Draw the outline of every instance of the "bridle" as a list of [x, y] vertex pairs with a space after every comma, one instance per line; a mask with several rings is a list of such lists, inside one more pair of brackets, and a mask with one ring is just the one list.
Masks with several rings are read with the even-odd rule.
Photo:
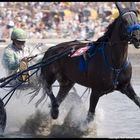
[[132, 32], [135, 30], [140, 30], [140, 24], [136, 23], [133, 24], [129, 26], [126, 26], [125, 23], [122, 22], [124, 22], [122, 18], [127, 15], [129, 14], [132, 18], [131, 14], [132, 15], [138, 16], [136, 15], [138, 14], [134, 11], [128, 11], [120, 15], [120, 19], [118, 20], [121, 20], [123, 27], [122, 25], [120, 33], [122, 33], [121, 39], [125, 39], [126, 40], [131, 44], [131, 39], [132, 41], [133, 36]]

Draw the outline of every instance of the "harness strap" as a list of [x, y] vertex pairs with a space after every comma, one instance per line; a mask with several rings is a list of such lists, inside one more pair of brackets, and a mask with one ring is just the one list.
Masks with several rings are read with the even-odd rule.
[[114, 88], [115, 86], [115, 89], [118, 84], [118, 77], [122, 70], [126, 68], [127, 68], [127, 67], [130, 63], [129, 57], [127, 60], [120, 69], [116, 69], [112, 68], [112, 69], [115, 73], [115, 77], [113, 82]]
[[127, 57], [127, 61], [118, 69], [113, 68], [108, 62], [107, 57], [105, 54], [104, 48], [108, 45], [105, 45], [105, 43], [103, 43], [102, 46], [96, 49], [94, 48], [96, 48], [95, 44], [90, 45], [90, 48], [87, 53], [88, 53], [89, 58], [93, 57], [97, 52], [98, 51], [102, 53], [100, 54], [102, 54], [105, 65], [111, 69], [114, 73], [115, 76], [114, 77], [113, 84], [115, 89], [117, 87], [118, 83], [118, 79], [119, 75], [123, 69], [127, 68], [130, 63], [129, 57], [128, 59]]
[[103, 56], [104, 62], [112, 71], [114, 71], [115, 74], [113, 82], [114, 88], [116, 88], [118, 84], [118, 77], [122, 70], [126, 68], [127, 68], [130, 63], [130, 61], [128, 57], [127, 60], [121, 67], [122, 68], [116, 69], [114, 68], [110, 65], [109, 64], [107, 60], [107, 56], [105, 54], [104, 50], [105, 44], [102, 44], [104, 45], [100, 48], [99, 49], [101, 52]]

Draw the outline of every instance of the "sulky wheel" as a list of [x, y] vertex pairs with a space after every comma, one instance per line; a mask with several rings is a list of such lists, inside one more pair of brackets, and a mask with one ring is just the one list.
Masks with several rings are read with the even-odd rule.
[[1, 136], [4, 132], [6, 125], [7, 120], [6, 109], [4, 108], [4, 104], [1, 98], [0, 99], [0, 134]]

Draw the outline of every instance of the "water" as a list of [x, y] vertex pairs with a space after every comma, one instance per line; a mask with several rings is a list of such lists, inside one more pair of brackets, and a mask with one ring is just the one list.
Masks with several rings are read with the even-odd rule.
[[[87, 137], [91, 138], [96, 137], [106, 138], [110, 137], [112, 138], [125, 137], [131, 137], [133, 138], [140, 137], [140, 120], [139, 122], [140, 111], [138, 107], [124, 95], [118, 92], [114, 92], [107, 95], [102, 96], [97, 104], [95, 121], [90, 127], [91, 130], [85, 131], [81, 131], [77, 127], [85, 118], [87, 112], [88, 106], [89, 96], [85, 95], [83, 96], [81, 101], [80, 97], [73, 93], [70, 93], [60, 108], [60, 114], [58, 120], [51, 120], [49, 113], [49, 108], [47, 105], [41, 106], [41, 105], [37, 108], [34, 107], [35, 99], [32, 103], [28, 104], [29, 96], [28, 97], [21, 95], [19, 97], [15, 95], [6, 106], [8, 120], [7, 118], [7, 125], [5, 131], [4, 137], [12, 138], [15, 137], [25, 138], [30, 137], [30, 138], [35, 137]], [[84, 87], [77, 85], [78, 91], [83, 91]], [[139, 85], [133, 86], [138, 94], [139, 91]], [[76, 103], [79, 106], [75, 106]], [[49, 100], [46, 101], [49, 102]]]
[[[129, 98], [122, 94], [116, 91], [106, 95], [102, 96], [99, 101], [96, 108], [96, 114], [94, 122], [90, 124], [89, 129], [84, 131], [79, 127], [82, 121], [85, 119], [87, 112], [89, 104], [89, 96], [87, 92], [81, 99], [80, 97], [86, 88], [79, 85], [75, 85], [77, 90], [79, 95], [78, 95], [71, 90], [70, 94], [68, 96], [65, 101], [61, 104], [60, 109], [60, 114], [58, 120], [52, 120], [49, 114], [50, 109], [48, 105], [50, 101], [48, 98], [44, 105], [42, 104], [35, 108], [35, 102], [41, 97], [39, 96], [35, 97], [35, 98], [29, 105], [28, 102], [31, 96], [27, 95], [28, 90], [20, 93], [15, 93], [13, 97], [9, 102], [6, 107], [7, 115], [7, 124], [3, 138], [41, 138], [48, 137], [46, 138], [52, 137], [56, 138], [57, 137], [66, 137], [64, 138], [73, 137], [77, 137], [100, 138], [131, 138], [135, 138], [140, 137], [140, 110]], [[136, 66], [134, 63], [133, 72], [132, 83], [137, 94], [140, 96], [140, 75], [139, 77], [140, 68], [136, 62]], [[8, 92], [3, 89], [0, 89], [1, 96]], [[3, 77], [4, 71], [1, 65], [1, 70], [0, 77]], [[55, 95], [59, 88], [53, 88]]]
[[[100, 117], [98, 125], [99, 131], [98, 135], [102, 137], [140, 137], [140, 128], [139, 130], [140, 124], [139, 118], [138, 116], [140, 115], [140, 111], [138, 107], [124, 95], [118, 92], [114, 92], [114, 93], [105, 96], [101, 98], [97, 108], [97, 114], [103, 117]], [[138, 94], [139, 92], [139, 86], [134, 86], [135, 89]]]

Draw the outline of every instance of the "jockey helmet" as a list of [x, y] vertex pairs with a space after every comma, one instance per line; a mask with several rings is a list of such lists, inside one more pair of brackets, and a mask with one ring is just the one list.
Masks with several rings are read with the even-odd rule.
[[23, 29], [19, 28], [15, 28], [12, 32], [11, 36], [11, 40], [25, 41], [26, 41], [27, 37], [27, 35], [25, 31]]

